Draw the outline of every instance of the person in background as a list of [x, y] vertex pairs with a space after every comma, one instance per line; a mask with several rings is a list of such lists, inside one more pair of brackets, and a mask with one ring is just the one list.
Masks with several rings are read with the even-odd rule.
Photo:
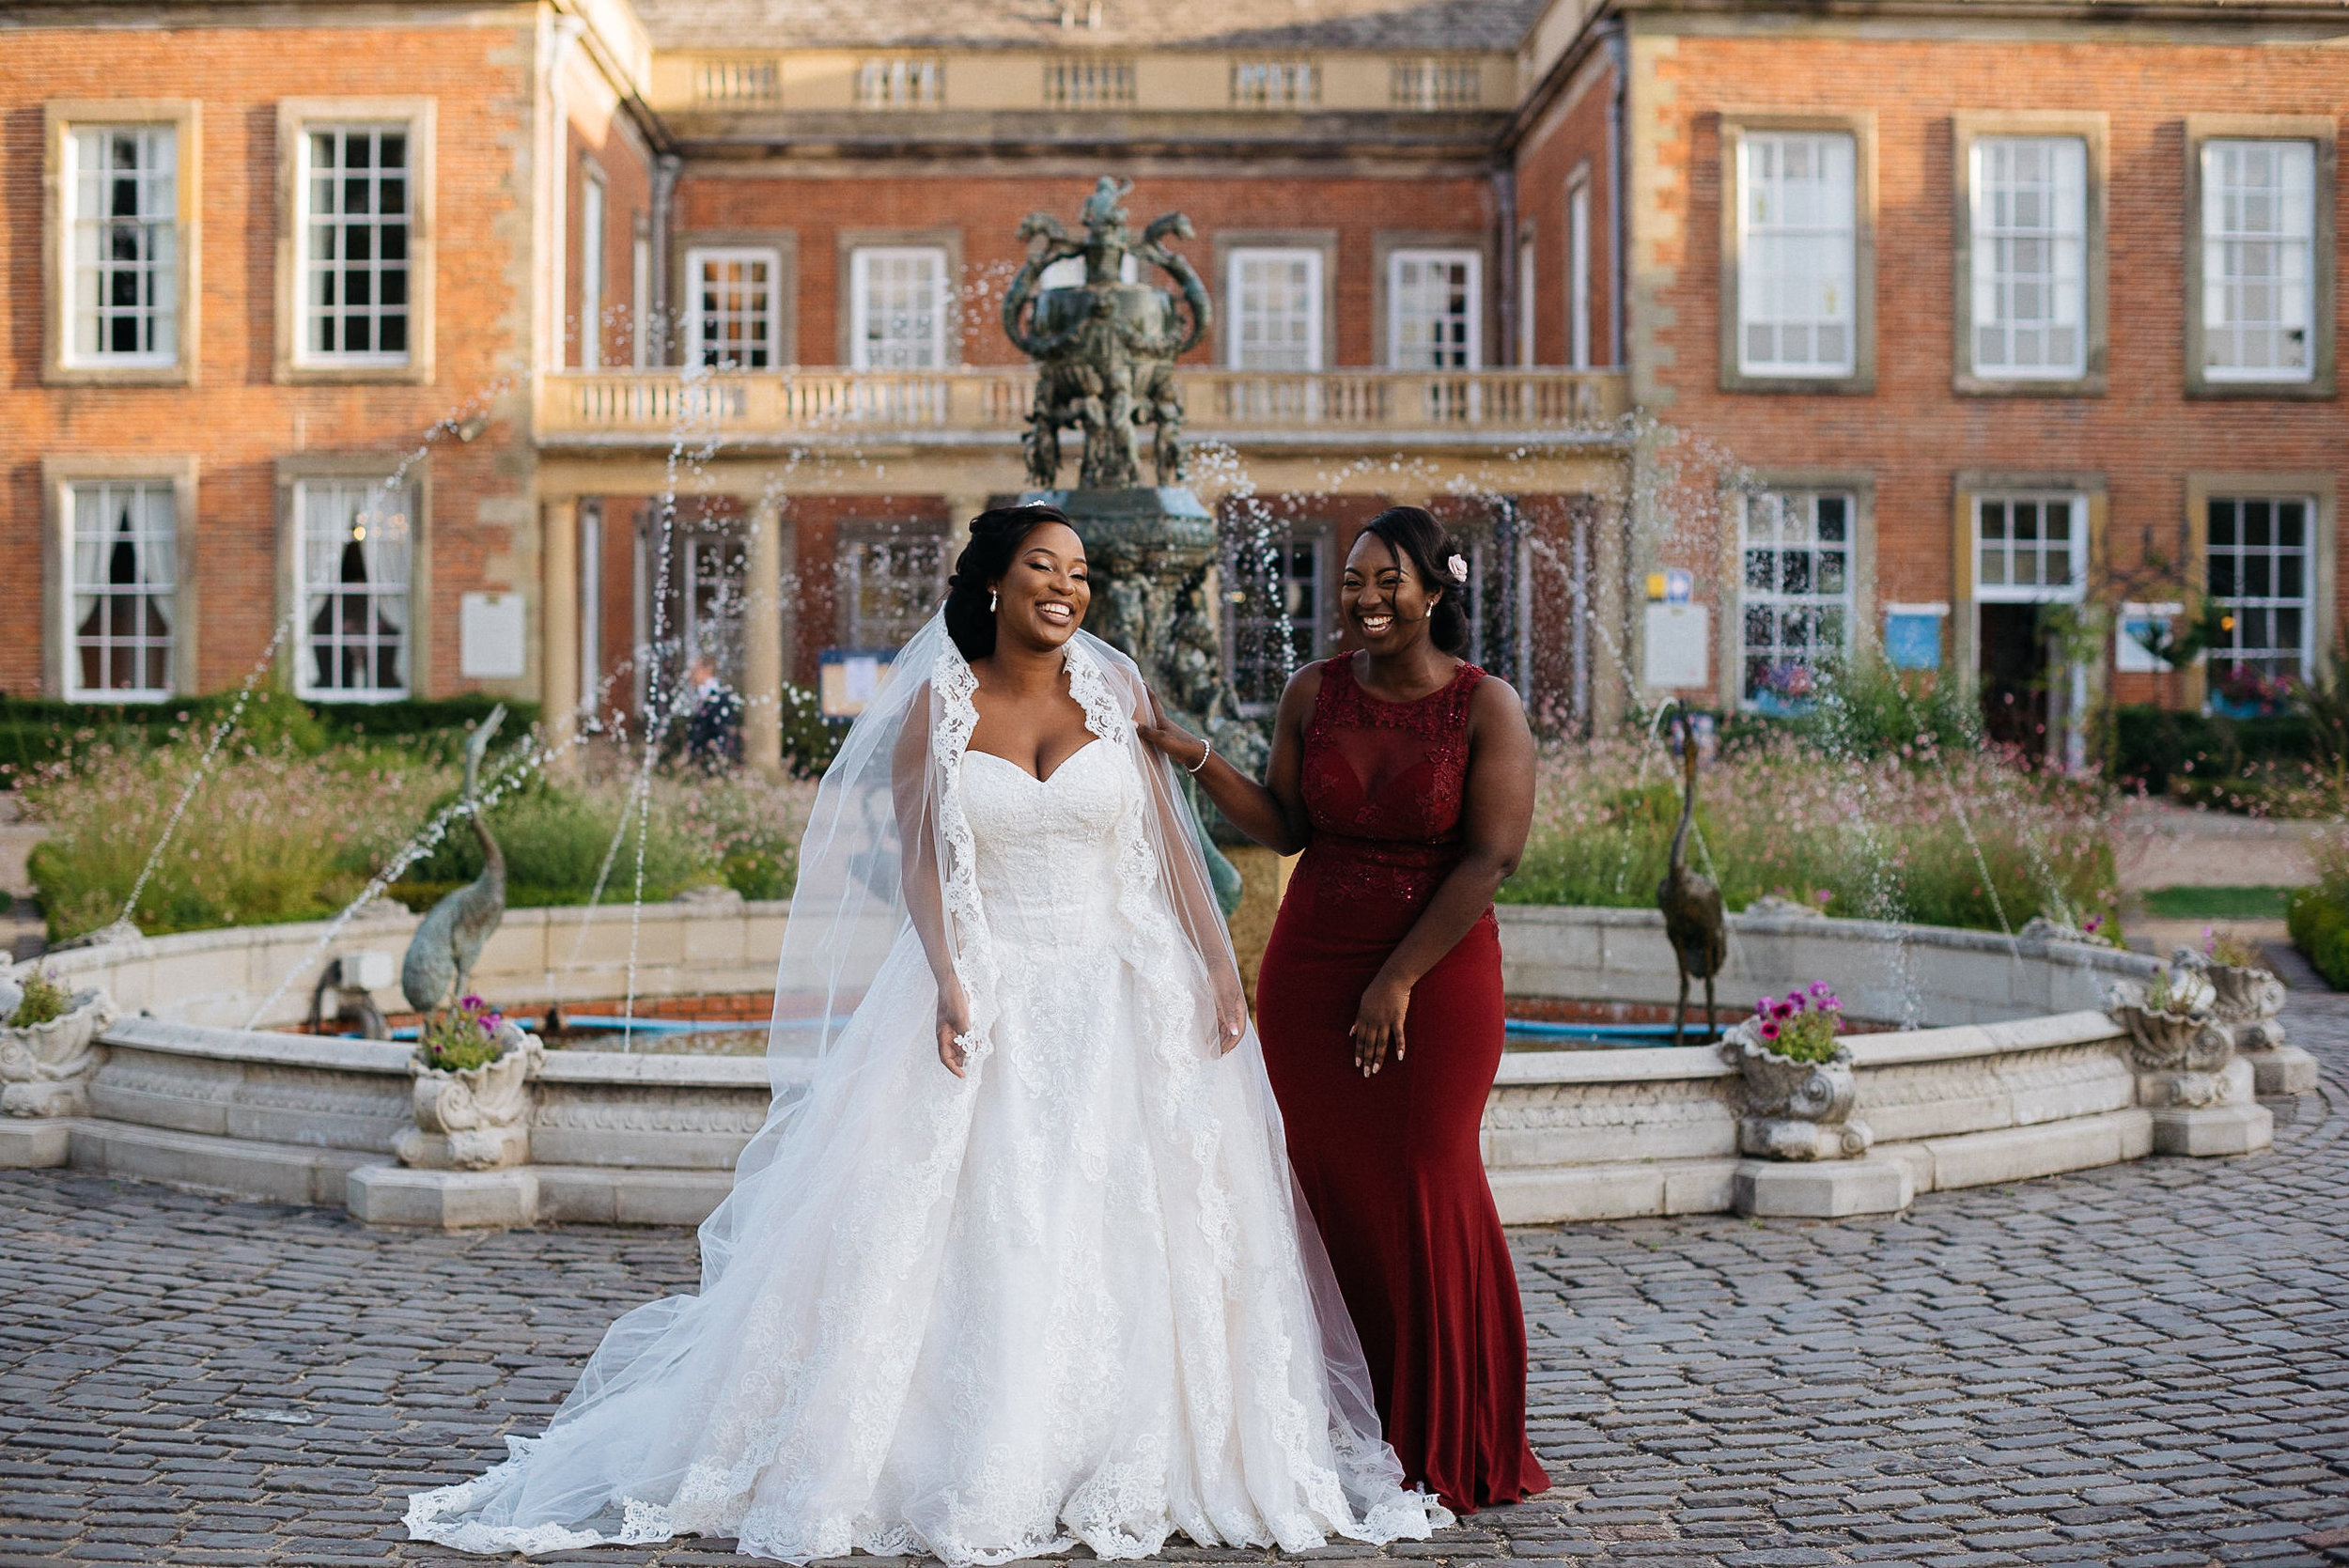
[[714, 660], [707, 654], [697, 656], [690, 669], [687, 690], [691, 706], [686, 750], [689, 758], [708, 771], [723, 771], [739, 767], [742, 761], [741, 698], [720, 679]]

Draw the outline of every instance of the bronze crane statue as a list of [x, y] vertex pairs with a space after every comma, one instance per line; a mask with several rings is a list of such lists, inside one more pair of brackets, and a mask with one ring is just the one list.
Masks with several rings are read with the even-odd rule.
[[428, 912], [416, 930], [402, 961], [401, 986], [408, 1002], [421, 1014], [431, 1015], [465, 994], [466, 981], [487, 940], [502, 922], [506, 900], [506, 869], [502, 851], [487, 827], [478, 799], [480, 767], [488, 747], [507, 711], [500, 704], [467, 740], [462, 806], [467, 810], [486, 864], [476, 880], [443, 896]]
[[1657, 888], [1657, 903], [1679, 970], [1679, 992], [1672, 1044], [1682, 1045], [1691, 978], [1701, 978], [1704, 986], [1705, 1035], [1711, 1038], [1715, 1017], [1714, 978], [1725, 961], [1727, 942], [1722, 900], [1715, 881], [1688, 868], [1684, 853], [1693, 820], [1696, 798], [1698, 748], [1694, 727], [1683, 704], [1673, 722], [1682, 756], [1683, 800], [1678, 824], [1671, 843], [1667, 872]]

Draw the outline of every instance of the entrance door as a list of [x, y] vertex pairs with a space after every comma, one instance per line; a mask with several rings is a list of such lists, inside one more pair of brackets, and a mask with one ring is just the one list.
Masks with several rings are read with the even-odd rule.
[[2072, 699], [2081, 673], [2060, 665], [2041, 619], [2047, 605], [2077, 603], [2084, 591], [2088, 551], [2086, 498], [2075, 492], [1982, 494], [1973, 505], [1978, 666], [1985, 732], [1992, 740], [2019, 747], [2027, 756], [2066, 763], [2079, 751], [2078, 711]]
[[1985, 734], [1994, 743], [2017, 747], [2032, 757], [2046, 753], [2049, 712], [2049, 646], [2038, 628], [2039, 605], [2028, 603], [1985, 603], [1979, 607], [1980, 679]]

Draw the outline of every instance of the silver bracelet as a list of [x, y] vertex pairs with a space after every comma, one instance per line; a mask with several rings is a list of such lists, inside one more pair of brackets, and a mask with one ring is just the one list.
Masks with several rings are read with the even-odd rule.
[[1213, 755], [1212, 740], [1202, 737], [1203, 753], [1197, 764], [1187, 768], [1187, 772], [1194, 776], [1201, 772]]

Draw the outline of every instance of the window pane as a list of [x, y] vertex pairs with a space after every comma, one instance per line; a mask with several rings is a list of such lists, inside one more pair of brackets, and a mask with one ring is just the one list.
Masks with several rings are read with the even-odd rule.
[[2201, 147], [2204, 374], [2216, 380], [2307, 380], [2312, 373], [2315, 146], [2311, 142], [2211, 139]]
[[2232, 616], [2235, 627], [2214, 659], [2215, 675], [2237, 668], [2271, 676], [2305, 677], [2310, 650], [2304, 644], [2310, 624], [2310, 580], [2306, 520], [2309, 505], [2305, 497], [2234, 496], [2210, 499], [2206, 510], [2206, 579], [2213, 603]]
[[1744, 568], [1738, 618], [1744, 701], [1763, 705], [1807, 700], [1816, 661], [1843, 650], [1852, 619], [1846, 547], [1852, 505], [1848, 495], [1783, 490], [1746, 496], [1740, 517]]
[[858, 250], [852, 256], [852, 353], [857, 367], [884, 369], [937, 368], [944, 365], [946, 323], [946, 251], [934, 248], [880, 248]]
[[67, 188], [70, 290], [68, 362], [168, 365], [178, 359], [177, 128], [169, 124], [74, 128], [66, 138], [71, 172]]
[[1815, 376], [1849, 374], [1855, 305], [1854, 140], [1849, 134], [1753, 132], [1740, 140], [1739, 262], [1738, 297], [1745, 371]]
[[1390, 337], [1394, 368], [1411, 370], [1471, 369], [1481, 363], [1480, 346], [1476, 341], [1479, 265], [1474, 252], [1397, 252], [1390, 255]]
[[1321, 256], [1319, 252], [1300, 251], [1239, 251], [1233, 253], [1229, 291], [1231, 360], [1233, 368], [1308, 372], [1321, 367]]
[[766, 368], [774, 364], [776, 255], [769, 250], [696, 250], [689, 254], [689, 269], [695, 285], [692, 332], [695, 356], [705, 367], [735, 370]]
[[299, 533], [297, 571], [303, 587], [301, 678], [306, 693], [394, 696], [405, 693], [412, 494], [379, 481], [307, 481], [298, 488]]
[[67, 586], [72, 627], [72, 657], [69, 664], [70, 695], [163, 696], [174, 691], [174, 625], [177, 556], [175, 502], [171, 485], [161, 481], [78, 484], [70, 489], [72, 537]]
[[1972, 298], [1975, 368], [1979, 373], [2015, 378], [2062, 379], [2085, 371], [2086, 267], [2086, 141], [2078, 136], [2038, 138], [1984, 137], [1974, 142], [1971, 158]]
[[411, 294], [408, 276], [411, 223], [407, 132], [400, 126], [341, 126], [312, 129], [304, 139], [308, 163], [305, 259], [303, 353], [306, 359], [400, 364], [408, 357]]

